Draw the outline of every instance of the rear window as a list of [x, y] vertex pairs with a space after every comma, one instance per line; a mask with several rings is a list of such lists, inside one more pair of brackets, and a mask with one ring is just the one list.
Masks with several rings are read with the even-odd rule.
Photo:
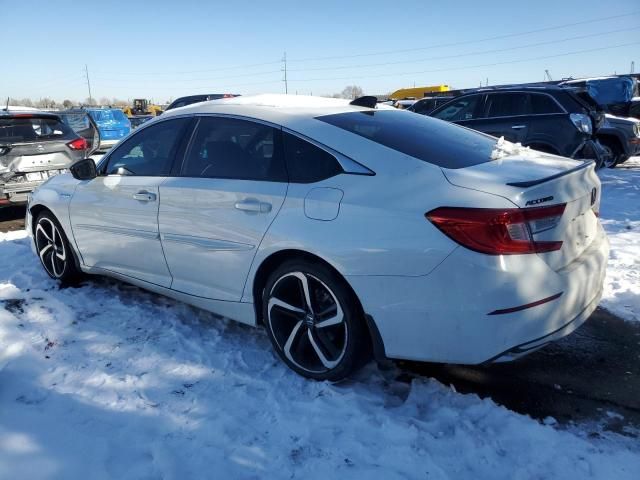
[[61, 140], [75, 138], [75, 135], [69, 127], [57, 119], [49, 117], [23, 117], [17, 118], [0, 118], [0, 143], [16, 143], [31, 142], [51, 140]]
[[60, 115], [64, 123], [71, 127], [75, 132], [78, 132], [90, 128], [91, 124], [86, 113], [74, 113], [70, 114], [66, 113]]
[[342, 113], [317, 117], [317, 119], [368, 139], [377, 143], [435, 165], [445, 168], [454, 169], [472, 166], [490, 161], [491, 154], [496, 142], [495, 138], [456, 125], [421, 115], [408, 112], [384, 110]]

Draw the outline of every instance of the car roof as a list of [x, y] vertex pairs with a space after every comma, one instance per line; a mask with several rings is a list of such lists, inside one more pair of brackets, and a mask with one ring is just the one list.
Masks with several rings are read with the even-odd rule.
[[[298, 95], [272, 94], [263, 94], [261, 95], [243, 96], [207, 101], [173, 109], [162, 114], [163, 118], [188, 114], [200, 114], [215, 113], [250, 117], [256, 119], [290, 127], [301, 121], [323, 115], [363, 111], [371, 111], [371, 108], [349, 105], [350, 100]], [[386, 109], [397, 110], [385, 105]]]
[[476, 93], [490, 92], [519, 91], [531, 91], [554, 92], [565, 92], [567, 89], [560, 86], [554, 85], [544, 85], [510, 85], [506, 86], [484, 87], [473, 89], [467, 90], [464, 95]]

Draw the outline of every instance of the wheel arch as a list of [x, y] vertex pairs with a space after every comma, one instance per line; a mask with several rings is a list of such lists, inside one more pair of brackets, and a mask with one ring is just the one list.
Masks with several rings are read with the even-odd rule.
[[56, 213], [48, 207], [42, 204], [36, 204], [29, 207], [29, 212], [31, 215], [32, 220], [31, 225], [25, 227], [29, 228], [34, 239], [35, 239], [35, 227], [36, 221], [39, 215], [44, 212], [48, 212], [57, 220], [65, 235], [70, 246], [74, 262], [79, 271], [81, 269], [81, 265], [78, 252], [76, 250], [76, 246], [72, 236], [66, 230], [64, 224]]
[[292, 260], [304, 260], [322, 264], [328, 268], [342, 280], [353, 296], [356, 301], [359, 312], [369, 335], [369, 344], [373, 351], [374, 357], [380, 362], [384, 362], [386, 358], [383, 341], [373, 318], [366, 313], [361, 302], [354, 289], [345, 277], [331, 263], [319, 256], [302, 250], [294, 249], [284, 249], [271, 254], [263, 260], [257, 269], [253, 278], [252, 295], [257, 325], [264, 325], [262, 315], [262, 292], [269, 276], [278, 266], [287, 261]]

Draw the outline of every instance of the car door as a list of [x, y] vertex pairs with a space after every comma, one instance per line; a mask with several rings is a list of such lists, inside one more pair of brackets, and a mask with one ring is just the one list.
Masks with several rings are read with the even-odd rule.
[[189, 120], [184, 117], [160, 122], [141, 129], [106, 157], [99, 166], [99, 176], [92, 180], [83, 182], [77, 186], [70, 203], [70, 216], [73, 234], [84, 264], [90, 267], [98, 267], [166, 287], [171, 285], [171, 277], [162, 250], [158, 228], [159, 185], [165, 180], [181, 145]]
[[525, 143], [527, 137], [530, 124], [530, 113], [529, 94], [525, 92], [494, 92], [488, 94], [485, 105], [485, 117], [482, 123], [482, 128], [478, 130], [496, 137], [504, 137], [507, 141]]
[[271, 223], [279, 211], [287, 192], [287, 182], [283, 151], [281, 130], [272, 126], [252, 121], [222, 116], [202, 116], [199, 121], [178, 176], [170, 178], [160, 186], [159, 228], [164, 251], [173, 280], [172, 289], [201, 297], [232, 301], [240, 301], [246, 279], [258, 246]]

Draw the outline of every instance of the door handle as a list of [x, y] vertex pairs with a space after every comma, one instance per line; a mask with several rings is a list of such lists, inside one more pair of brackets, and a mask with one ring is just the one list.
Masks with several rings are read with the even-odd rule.
[[135, 200], [142, 201], [147, 201], [147, 202], [156, 200], [156, 194], [144, 190], [136, 193], [132, 196]]
[[270, 203], [265, 202], [261, 202], [257, 200], [252, 200], [248, 199], [235, 203], [235, 208], [239, 210], [250, 212], [263, 213], [267, 213], [271, 211], [272, 207]]
[[518, 130], [526, 128], [526, 125], [513, 125], [511, 128], [515, 130]]

